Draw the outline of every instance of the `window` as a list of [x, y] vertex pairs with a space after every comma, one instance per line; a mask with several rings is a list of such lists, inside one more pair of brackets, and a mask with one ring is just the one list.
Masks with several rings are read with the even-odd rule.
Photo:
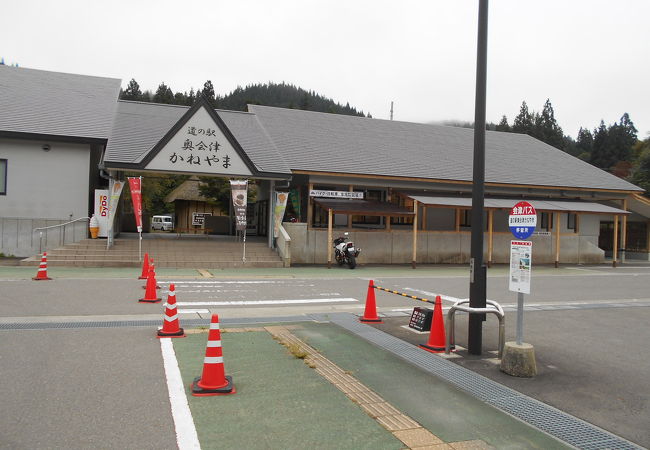
[[462, 209], [460, 215], [460, 227], [471, 227], [471, 210], [469, 209]]
[[577, 232], [577, 215], [574, 213], [567, 213], [567, 228], [570, 230], [574, 230], [572, 231]]
[[7, 191], [7, 160], [5, 159], [0, 159], [0, 195], [6, 195]]
[[540, 230], [546, 231], [550, 231], [553, 227], [553, 213], [543, 212], [540, 215]]

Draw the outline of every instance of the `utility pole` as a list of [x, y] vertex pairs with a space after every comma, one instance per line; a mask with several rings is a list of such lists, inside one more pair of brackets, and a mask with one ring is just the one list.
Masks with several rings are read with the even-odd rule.
[[[473, 178], [471, 221], [470, 295], [470, 307], [477, 308], [486, 308], [486, 301], [487, 269], [483, 262], [484, 225], [483, 216], [484, 207], [485, 155], [486, 99], [487, 38], [488, 24], [488, 0], [479, 0], [479, 12], [477, 46], [476, 88], [475, 107]], [[469, 314], [468, 333], [468, 353], [481, 356], [482, 348], [482, 324], [485, 314]]]
[[393, 101], [391, 101], [390, 117], [391, 122], [393, 119]]

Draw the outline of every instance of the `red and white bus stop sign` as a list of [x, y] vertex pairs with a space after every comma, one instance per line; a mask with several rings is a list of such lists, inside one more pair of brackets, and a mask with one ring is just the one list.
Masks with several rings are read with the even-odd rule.
[[532, 235], [536, 227], [537, 218], [536, 211], [532, 205], [525, 201], [521, 201], [514, 206], [510, 211], [509, 218], [509, 227], [516, 239], [526, 239]]

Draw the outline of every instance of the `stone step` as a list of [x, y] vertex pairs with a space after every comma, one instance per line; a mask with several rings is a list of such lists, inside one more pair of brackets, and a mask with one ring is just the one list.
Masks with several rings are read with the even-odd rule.
[[[203, 268], [207, 269], [214, 268], [218, 268], [222, 269], [229, 268], [241, 268], [245, 267], [258, 268], [279, 268], [283, 267], [283, 263], [277, 260], [273, 261], [267, 261], [249, 260], [248, 257], [245, 264], [240, 261], [186, 261], [174, 262], [155, 264], [159, 268]], [[112, 261], [102, 260], [58, 260], [51, 263], [48, 260], [48, 267], [126, 267], [141, 268], [141, 262], [126, 260], [116, 260]], [[20, 263], [21, 265], [37, 267], [39, 263], [27, 264]]]

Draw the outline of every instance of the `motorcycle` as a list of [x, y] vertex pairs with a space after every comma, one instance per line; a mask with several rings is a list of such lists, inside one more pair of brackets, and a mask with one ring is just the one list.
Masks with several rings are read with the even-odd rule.
[[335, 258], [338, 265], [348, 264], [350, 269], [354, 269], [356, 266], [356, 259], [359, 255], [361, 250], [359, 248], [355, 248], [354, 243], [348, 240], [348, 232], [345, 232], [343, 236], [336, 238], [333, 242], [333, 246], [335, 249]]

